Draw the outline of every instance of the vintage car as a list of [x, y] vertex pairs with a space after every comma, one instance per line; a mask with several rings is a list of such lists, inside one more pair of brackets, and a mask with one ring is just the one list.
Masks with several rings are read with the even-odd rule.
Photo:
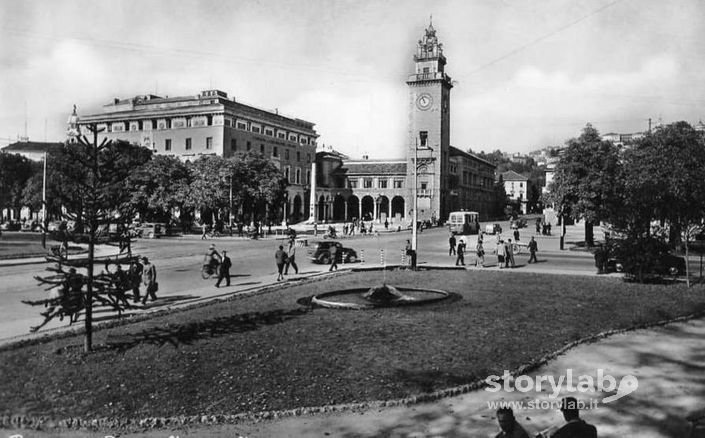
[[336, 256], [339, 263], [343, 262], [346, 263], [354, 263], [358, 261], [358, 255], [355, 249], [343, 247], [341, 243], [336, 241], [329, 240], [327, 241], [314, 242], [309, 252], [310, 258], [314, 263], [327, 264], [331, 262], [331, 253], [330, 249], [333, 245], [337, 247]]

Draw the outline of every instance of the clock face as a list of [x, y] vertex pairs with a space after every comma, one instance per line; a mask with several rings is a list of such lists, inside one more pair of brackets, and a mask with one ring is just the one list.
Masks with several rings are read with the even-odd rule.
[[424, 93], [417, 97], [416, 103], [417, 107], [421, 110], [425, 110], [429, 109], [432, 105], [433, 103], [433, 99], [431, 95], [427, 93]]

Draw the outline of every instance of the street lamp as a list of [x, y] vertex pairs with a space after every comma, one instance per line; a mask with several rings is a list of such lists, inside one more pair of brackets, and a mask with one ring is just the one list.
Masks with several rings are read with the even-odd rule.
[[418, 240], [417, 224], [418, 222], [418, 172], [419, 168], [418, 161], [418, 151], [421, 150], [433, 151], [433, 149], [427, 146], [418, 147], [418, 139], [417, 137], [414, 149], [415, 154], [414, 157], [414, 176], [413, 199], [413, 213], [412, 236], [412, 248], [411, 261], [412, 269], [416, 269], [417, 250]]

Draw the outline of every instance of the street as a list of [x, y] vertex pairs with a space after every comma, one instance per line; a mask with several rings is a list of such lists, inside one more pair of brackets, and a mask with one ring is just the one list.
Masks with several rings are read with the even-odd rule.
[[[279, 245], [286, 245], [286, 240], [270, 238], [258, 240], [224, 237], [204, 240], [192, 235], [187, 237], [137, 240], [133, 247], [134, 252], [148, 257], [157, 267], [159, 287], [157, 302], [148, 302], [145, 308], [155, 310], [237, 292], [276, 283], [276, 267], [273, 255]], [[3, 304], [0, 308], [0, 344], [28, 334], [30, 327], [41, 322], [42, 318], [38, 313], [45, 309], [22, 304], [22, 300], [43, 300], [48, 295], [33, 277], [46, 274], [47, 263], [0, 266], [0, 294]], [[517, 268], [511, 272], [526, 271], [559, 274], [593, 274], [595, 270], [592, 256], [586, 252], [566, 251], [558, 252], [558, 236], [537, 236], [540, 263], [527, 265], [528, 253], [525, 249], [516, 258]], [[411, 231], [383, 232], [378, 236], [360, 235], [339, 239], [344, 246], [354, 248], [362, 260], [352, 266], [381, 266], [383, 252], [386, 265], [401, 265], [403, 251], [407, 239], [411, 239]], [[434, 228], [418, 233], [418, 265], [450, 266], [455, 264], [456, 256], [448, 256], [448, 231], [444, 228]], [[200, 272], [204, 254], [212, 242], [219, 251], [227, 250], [233, 264], [230, 287], [214, 288], [215, 278], [202, 280]], [[309, 246], [297, 248], [296, 261], [299, 267], [298, 277], [290, 270], [288, 280], [327, 272], [328, 266], [316, 264], [309, 260], [308, 253], [315, 241], [324, 239], [320, 234], [317, 239], [307, 235]], [[486, 259], [485, 270], [496, 269], [496, 257], [493, 253], [495, 236], [487, 236], [485, 241]], [[474, 245], [468, 245], [465, 261], [470, 276], [474, 269], [475, 257]], [[54, 320], [45, 326], [38, 334], [68, 325], [67, 321]], [[95, 316], [97, 322], [114, 316], [96, 311]], [[529, 241], [529, 229], [524, 228], [522, 242]], [[144, 312], [142, 304], [125, 314]], [[104, 267], [96, 264], [96, 271]], [[341, 269], [351, 266], [339, 264]], [[73, 325], [81, 326], [82, 320]]]

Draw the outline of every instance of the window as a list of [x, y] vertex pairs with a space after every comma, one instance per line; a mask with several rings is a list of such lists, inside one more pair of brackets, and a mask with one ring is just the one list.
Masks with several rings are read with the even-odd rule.
[[171, 139], [165, 139], [165, 151], [171, 151], [171, 147], [172, 141]]
[[251, 149], [251, 142], [249, 141], [247, 141], [246, 148], [247, 151], [250, 151]]
[[394, 188], [403, 188], [403, 180], [401, 179], [398, 179], [394, 180]]
[[190, 138], [186, 138], [185, 141], [185, 150], [191, 150], [192, 148], [192, 139]]
[[373, 179], [371, 178], [365, 178], [363, 181], [363, 188], [372, 188], [373, 186]]
[[248, 129], [246, 123], [242, 122], [237, 122], [237, 129], [244, 130]]
[[289, 149], [285, 149], [285, 159], [288, 160], [290, 159], [290, 151]]
[[206, 140], [206, 149], [208, 150], [212, 149], [213, 145], [213, 137], [207, 137]]
[[299, 161], [301, 161], [301, 156], [300, 151], [297, 151], [296, 156], [297, 163]]
[[278, 147], [276, 146], [274, 146], [272, 150], [272, 155], [273, 157], [277, 157], [279, 156], [278, 151]]
[[386, 189], [387, 187], [388, 182], [387, 179], [379, 179], [378, 182], [378, 188], [382, 189]]
[[252, 126], [251, 131], [255, 133], [259, 133], [261, 132], [261, 128], [258, 126]]
[[237, 149], [237, 140], [235, 139], [231, 139], [231, 150], [234, 151]]
[[290, 177], [290, 167], [288, 166], [286, 166], [284, 170], [286, 180], [289, 181]]
[[348, 180], [348, 187], [351, 188], [357, 188], [358, 184], [358, 183], [357, 179], [352, 179]]
[[273, 136], [274, 135], [273, 130], [269, 129], [265, 129], [265, 135], [269, 136]]
[[428, 186], [428, 183], [426, 182], [421, 182], [420, 187], [421, 190], [426, 191]]
[[307, 170], [306, 175], [306, 183], [309, 184], [311, 183], [311, 171], [309, 170]]
[[262, 144], [260, 146], [260, 152], [263, 154], [265, 154], [265, 146], [266, 145]]
[[418, 146], [423, 147], [427, 147], [428, 133], [428, 131], [420, 131], [419, 133], [420, 145]]
[[300, 168], [296, 168], [295, 175], [295, 183], [297, 184], [301, 184], [301, 170]]
[[286, 139], [287, 137], [286, 133], [284, 132], [278, 132], [278, 138], [282, 139]]
[[311, 154], [307, 154], [307, 162], [310, 163], [311, 163]]

